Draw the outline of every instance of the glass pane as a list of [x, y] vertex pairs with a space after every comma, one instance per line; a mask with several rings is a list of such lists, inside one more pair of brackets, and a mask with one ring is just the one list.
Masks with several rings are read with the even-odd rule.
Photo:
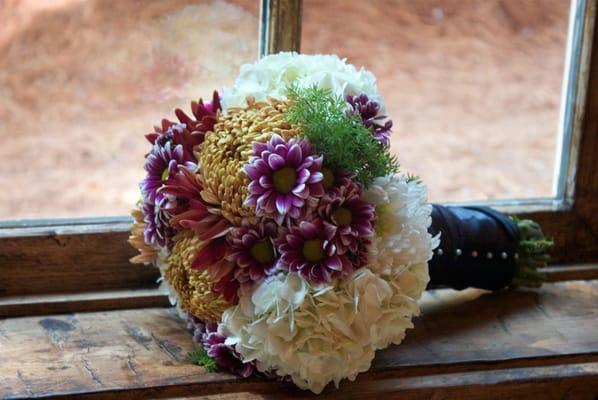
[[305, 0], [302, 45], [304, 53], [335, 53], [359, 67], [363, 66], [377, 74], [380, 93], [386, 101], [388, 115], [394, 120], [392, 150], [398, 155], [404, 170], [416, 173], [429, 184], [431, 201], [467, 201], [504, 198], [548, 197], [553, 195], [552, 187], [570, 3], [563, 0], [380, 0], [353, 2], [338, 0]]
[[127, 214], [138, 198], [137, 184], [143, 174], [143, 157], [149, 148], [144, 136], [164, 117], [174, 119], [173, 108], [180, 107], [187, 111], [191, 100], [211, 96], [212, 91], [232, 82], [241, 64], [253, 61], [257, 55], [259, 2], [251, 0], [0, 0], [0, 142], [0, 157], [3, 161], [0, 177], [0, 185], [5, 193], [0, 200], [0, 219], [119, 215]]

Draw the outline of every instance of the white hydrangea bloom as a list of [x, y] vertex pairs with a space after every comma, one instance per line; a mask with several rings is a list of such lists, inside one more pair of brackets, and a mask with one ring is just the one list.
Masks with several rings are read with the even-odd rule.
[[321, 88], [330, 89], [334, 95], [339, 96], [366, 94], [381, 105], [380, 113], [384, 114], [384, 105], [378, 93], [375, 76], [369, 71], [362, 68], [358, 70], [352, 65], [335, 55], [305, 55], [292, 52], [283, 52], [264, 57], [255, 63], [243, 65], [233, 87], [223, 89], [221, 95], [222, 108], [224, 113], [229, 107], [246, 107], [246, 96], [252, 96], [259, 101], [264, 100], [268, 97], [280, 99], [286, 98], [287, 93], [286, 89], [289, 84], [295, 84], [301, 88], [307, 88], [315, 85]]
[[396, 282], [384, 279], [363, 267], [333, 287], [324, 285], [314, 288], [295, 273], [283, 274], [260, 285], [253, 295], [241, 299], [240, 304], [225, 311], [220, 328], [222, 333], [228, 336], [227, 343], [235, 346], [236, 350], [248, 361], [257, 360], [257, 368], [263, 371], [274, 369], [279, 376], [290, 376], [294, 383], [301, 388], [320, 393], [328, 383], [334, 382], [337, 386], [344, 377], [354, 381], [358, 373], [366, 371], [370, 368], [376, 350], [401, 341], [407, 329], [413, 327], [411, 317], [419, 313], [417, 299], [405, 294], [414, 288], [407, 287], [405, 292], [398, 276]]
[[[424, 288], [427, 283], [427, 262], [431, 259], [433, 249], [439, 245], [439, 237], [432, 238], [428, 231], [431, 221], [431, 214], [432, 206], [427, 203], [427, 189], [425, 185], [414, 181], [408, 181], [405, 177], [397, 175], [375, 178], [373, 185], [365, 191], [363, 196], [365, 200], [375, 205], [377, 213], [376, 236], [372, 242], [369, 268], [380, 274], [393, 276], [407, 269], [407, 274], [415, 273], [420, 279], [425, 278]], [[425, 265], [426, 273], [414, 272], [420, 269], [419, 265]]]

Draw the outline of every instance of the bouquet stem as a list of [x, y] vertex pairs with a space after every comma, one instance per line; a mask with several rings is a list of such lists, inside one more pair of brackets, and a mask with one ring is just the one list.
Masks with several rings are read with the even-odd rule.
[[515, 275], [510, 286], [540, 287], [545, 277], [536, 270], [546, 265], [550, 259], [548, 252], [553, 245], [553, 241], [549, 240], [545, 237], [539, 224], [532, 220], [526, 219], [520, 219], [516, 217], [510, 217], [518, 227], [520, 237], [518, 245], [518, 251], [519, 257], [516, 261], [516, 268]]

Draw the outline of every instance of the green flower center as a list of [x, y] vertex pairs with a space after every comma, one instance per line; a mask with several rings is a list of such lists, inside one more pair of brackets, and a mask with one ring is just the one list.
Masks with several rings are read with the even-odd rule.
[[323, 242], [319, 239], [310, 239], [305, 241], [303, 246], [302, 253], [306, 260], [313, 263], [318, 262], [324, 258]]
[[347, 226], [351, 224], [352, 220], [352, 215], [349, 209], [348, 209], [344, 207], [339, 207], [333, 212], [332, 217], [334, 222], [339, 226]]
[[269, 239], [264, 239], [254, 244], [250, 249], [250, 254], [254, 260], [260, 263], [260, 264], [264, 264], [272, 262], [275, 258], [274, 251], [273, 247]]
[[163, 180], [167, 180], [169, 176], [169, 169], [168, 168], [164, 169], [164, 170], [161, 175], [161, 179]]
[[335, 180], [333, 172], [328, 168], [323, 167], [321, 171], [323, 175], [323, 179], [322, 183], [325, 190], [329, 190], [334, 184]]
[[297, 175], [295, 169], [291, 167], [284, 167], [277, 170], [273, 173], [273, 182], [275, 190], [279, 193], [284, 194], [289, 193], [295, 187]]

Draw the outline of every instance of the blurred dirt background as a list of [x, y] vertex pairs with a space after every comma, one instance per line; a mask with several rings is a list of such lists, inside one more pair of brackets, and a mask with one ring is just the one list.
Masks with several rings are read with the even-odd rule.
[[[147, 144], [142, 136], [176, 107], [186, 108], [190, 100], [209, 96], [212, 90], [232, 83], [240, 65], [257, 57], [258, 0], [0, 0], [0, 158], [0, 185], [6, 191], [0, 200], [0, 219], [79, 216], [123, 215], [135, 202]], [[566, 0], [418, 0], [328, 1], [304, 0], [303, 52], [333, 52], [375, 72], [390, 115], [394, 121], [393, 151], [398, 154], [404, 169], [418, 174], [428, 182], [432, 201], [454, 201], [551, 195], [569, 5]]]

